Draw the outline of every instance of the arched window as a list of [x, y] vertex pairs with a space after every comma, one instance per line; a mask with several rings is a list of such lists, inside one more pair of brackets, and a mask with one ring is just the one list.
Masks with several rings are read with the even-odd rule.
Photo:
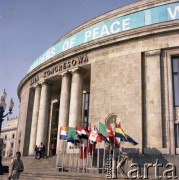
[[111, 126], [114, 131], [116, 120], [117, 122], [117, 115], [113, 113], [111, 114], [109, 114], [106, 119], [105, 122], [106, 126]]

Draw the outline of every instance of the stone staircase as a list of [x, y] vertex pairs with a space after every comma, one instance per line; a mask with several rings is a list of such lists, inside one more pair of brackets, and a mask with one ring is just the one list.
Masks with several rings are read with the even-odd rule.
[[[28, 157], [22, 157], [23, 163], [24, 163], [24, 167], [25, 169], [23, 173], [21, 173], [20, 179], [23, 180], [54, 180], [67, 179], [71, 180], [71, 179], [75, 180], [82, 179], [86, 180], [91, 179], [95, 180], [96, 179], [103, 179], [105, 178], [105, 174], [98, 175], [100, 174], [96, 173], [86, 173], [80, 172], [82, 173], [70, 171], [62, 172], [58, 172], [60, 171], [56, 169], [56, 156], [46, 158], [37, 160], [33, 159], [35, 158], [30, 156]], [[4, 159], [2, 163], [4, 165], [9, 165], [12, 159], [8, 158], [9, 159]], [[5, 175], [0, 175], [0, 180], [7, 180], [8, 174], [3, 174]]]
[[[35, 160], [34, 157], [22, 157], [22, 159], [24, 163], [25, 169], [23, 173], [21, 173], [21, 178], [19, 179], [26, 180], [54, 180], [67, 179], [72, 180], [70, 179], [78, 180], [82, 179], [86, 180], [91, 179], [95, 180], [96, 179], [106, 179], [106, 172], [102, 171], [101, 170], [101, 169], [96, 168], [98, 167], [96, 161], [94, 161], [92, 166], [88, 166], [88, 168], [84, 168], [87, 167], [84, 162], [82, 163], [80, 159], [80, 158], [75, 155], [67, 155], [65, 159], [61, 158], [64, 166], [63, 165], [65, 171], [59, 171], [56, 167], [56, 156], [38, 160]], [[179, 155], [142, 155], [132, 154], [127, 156], [127, 159], [124, 166], [123, 165], [123, 169], [126, 175], [131, 169], [131, 164], [133, 163], [138, 164], [141, 170], [142, 175], [144, 175], [144, 169], [146, 169], [144, 165], [147, 163], [147, 164], [151, 163], [154, 165], [156, 162], [158, 162], [162, 163], [163, 167], [160, 168], [159, 175], [163, 175], [163, 172], [167, 169], [166, 165], [169, 163], [173, 163], [175, 166], [176, 171], [176, 175], [179, 176]], [[153, 179], [155, 171], [155, 170], [154, 166], [152, 166], [152, 167], [148, 169], [148, 172], [150, 179]], [[9, 166], [11, 159], [3, 159], [2, 164], [7, 166], [8, 165]], [[8, 174], [3, 174], [5, 175], [0, 175], [0, 180], [7, 180]], [[122, 179], [121, 174], [118, 173], [118, 179]], [[102, 160], [100, 160], [98, 164], [100, 168]], [[90, 160], [89, 159], [89, 164], [91, 164]], [[100, 155], [103, 153], [99, 153]], [[171, 173], [168, 175], [172, 175]], [[72, 162], [73, 159], [73, 164]], [[71, 168], [66, 168], [69, 167]]]

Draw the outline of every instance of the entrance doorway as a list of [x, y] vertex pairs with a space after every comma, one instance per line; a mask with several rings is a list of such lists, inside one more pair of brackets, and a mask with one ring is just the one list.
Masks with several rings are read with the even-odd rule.
[[55, 102], [54, 104], [53, 102], [52, 109], [52, 116], [51, 127], [50, 142], [50, 152], [49, 150], [50, 154], [48, 155], [54, 155], [56, 154], [57, 138], [58, 130], [58, 126], [59, 110], [59, 102]]

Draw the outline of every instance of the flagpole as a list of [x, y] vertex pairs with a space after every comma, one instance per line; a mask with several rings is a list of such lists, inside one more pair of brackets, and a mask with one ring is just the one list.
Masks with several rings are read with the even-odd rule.
[[87, 172], [87, 160], [88, 156], [87, 151], [87, 141], [85, 139], [85, 150], [84, 148], [85, 154], [85, 172]]
[[89, 138], [87, 141], [87, 147], [86, 151], [87, 155], [87, 168], [88, 170], [89, 158], [88, 154], [89, 144]]
[[104, 146], [103, 151], [104, 149], [103, 154], [103, 174], [105, 171], [105, 156], [106, 148], [105, 143], [104, 141]]
[[65, 149], [64, 147], [65, 150], [63, 151], [64, 157], [64, 159], [63, 166], [65, 170], [64, 164], [65, 162], [65, 166], [67, 164], [66, 161], [66, 155], [67, 157], [66, 151], [67, 145], [67, 141], [65, 141], [64, 145]]
[[62, 170], [63, 172], [64, 162], [64, 152], [65, 144], [63, 140], [63, 146], [62, 151], [63, 149], [62, 156]]
[[93, 146], [94, 146], [94, 142], [93, 141], [92, 147], [92, 162], [91, 167], [93, 170], [93, 160], [94, 152], [93, 151], [94, 147]]
[[113, 152], [112, 165], [112, 178], [114, 179], [118, 178], [116, 176], [116, 165], [115, 154], [116, 144], [117, 146], [116, 142], [117, 144], [116, 139], [115, 135], [117, 135], [115, 133], [116, 125], [115, 123], [114, 133], [113, 131], [113, 137], [114, 145]]
[[74, 149], [73, 147], [72, 156], [72, 172], [74, 168], [73, 166], [74, 162], [73, 164], [74, 158]]
[[71, 149], [70, 152], [70, 156], [69, 165], [69, 169], [70, 171], [71, 163]]
[[78, 160], [77, 158], [77, 171], [80, 172], [81, 161], [80, 158], [80, 153], [81, 149], [80, 148], [81, 148], [79, 144], [79, 146], [78, 149], [79, 147], [79, 152], [77, 156]]
[[84, 141], [81, 142], [83, 142], [83, 172], [85, 172], [85, 168], [84, 167], [85, 167], [84, 162], [84, 154], [85, 148]]
[[113, 149], [113, 153], [112, 166], [112, 179], [116, 179], [116, 168], [115, 155], [115, 148]]
[[97, 143], [98, 145], [98, 149], [97, 153], [98, 151], [97, 156], [97, 167], [99, 171], [99, 143]]
[[[76, 173], [78, 170], [78, 152], [77, 154], [78, 150], [76, 153]], [[79, 152], [80, 152], [80, 151], [79, 150]]]

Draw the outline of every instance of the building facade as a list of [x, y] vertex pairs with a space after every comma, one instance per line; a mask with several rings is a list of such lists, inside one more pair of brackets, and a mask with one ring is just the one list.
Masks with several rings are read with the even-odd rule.
[[1, 133], [1, 137], [3, 140], [3, 144], [2, 155], [4, 158], [9, 157], [15, 157], [15, 155], [16, 151], [15, 151], [17, 140], [17, 133], [18, 121], [18, 117], [14, 117], [16, 118], [7, 119], [7, 121], [4, 127], [2, 128]]
[[[89, 123], [98, 126], [99, 121], [108, 124], [114, 120], [120, 122], [125, 132], [135, 139], [139, 143], [135, 148], [142, 154], [152, 153], [156, 150], [164, 154], [169, 154], [174, 155], [179, 154], [179, 119], [178, 115], [179, 109], [179, 28], [179, 2], [176, 0], [143, 0], [115, 10], [102, 15], [78, 27], [67, 34], [58, 41], [32, 64], [27, 75], [21, 81], [18, 88], [18, 94], [20, 101], [20, 106], [17, 149], [21, 151], [24, 156], [34, 154], [34, 146], [43, 142], [47, 148], [47, 153], [49, 153], [49, 147], [51, 143], [55, 143], [57, 156], [61, 152], [62, 143], [59, 139], [59, 135], [60, 127], [65, 126], [73, 127], [80, 126], [87, 127]], [[115, 118], [107, 118], [111, 113]]]

